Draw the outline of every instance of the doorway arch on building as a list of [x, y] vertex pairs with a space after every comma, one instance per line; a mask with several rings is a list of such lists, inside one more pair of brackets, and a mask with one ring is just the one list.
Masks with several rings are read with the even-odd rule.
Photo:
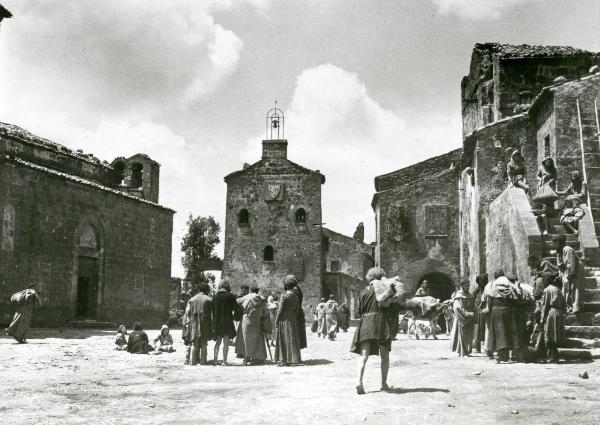
[[99, 221], [94, 217], [88, 217], [82, 220], [75, 233], [75, 243], [74, 268], [72, 290], [72, 299], [74, 307], [74, 315], [77, 320], [97, 320], [101, 315], [103, 288], [103, 244], [104, 236], [103, 229]]
[[[438, 299], [442, 302], [450, 299], [456, 288], [452, 278], [447, 274], [439, 272], [432, 272], [426, 274], [419, 279], [418, 284], [420, 287], [423, 281], [427, 281], [431, 296]], [[449, 332], [446, 326], [445, 316], [441, 315], [437, 322], [443, 332]]]

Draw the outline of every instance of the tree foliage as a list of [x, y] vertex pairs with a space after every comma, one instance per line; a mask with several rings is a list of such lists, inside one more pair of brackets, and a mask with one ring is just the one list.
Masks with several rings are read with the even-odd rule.
[[219, 234], [220, 230], [220, 226], [212, 216], [206, 217], [199, 216], [194, 218], [190, 213], [187, 223], [187, 232], [182, 241], [181, 248], [184, 254], [182, 261], [185, 271], [185, 279], [194, 284], [202, 282], [208, 282], [209, 277], [207, 273], [203, 273], [207, 270], [220, 270], [222, 267], [222, 261], [214, 252], [214, 248], [220, 241]]

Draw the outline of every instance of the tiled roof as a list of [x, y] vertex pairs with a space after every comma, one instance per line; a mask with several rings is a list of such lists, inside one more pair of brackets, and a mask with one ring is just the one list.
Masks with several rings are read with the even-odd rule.
[[525, 44], [518, 45], [495, 43], [477, 43], [475, 46], [476, 49], [486, 50], [490, 50], [503, 58], [545, 57], [560, 56], [592, 55], [597, 54], [588, 51], [568, 46], [537, 46]]
[[78, 159], [84, 161], [96, 164], [103, 167], [112, 168], [106, 161], [102, 161], [91, 154], [86, 154], [80, 151], [74, 151], [62, 145], [56, 143], [44, 138], [37, 136], [26, 130], [18, 126], [11, 124], [0, 122], [0, 137], [4, 136], [11, 138], [49, 150], [61, 153]]
[[145, 199], [139, 198], [129, 194], [80, 177], [55, 170], [14, 157], [7, 156], [5, 159], [13, 162], [25, 167], [68, 180], [76, 183], [108, 192], [150, 205], [175, 213], [175, 211], [171, 209]]

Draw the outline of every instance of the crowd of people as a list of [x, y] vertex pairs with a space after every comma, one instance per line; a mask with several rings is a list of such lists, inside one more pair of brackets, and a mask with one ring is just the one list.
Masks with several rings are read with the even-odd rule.
[[[284, 278], [283, 287], [284, 291], [277, 301], [272, 295], [268, 296], [257, 287], [242, 285], [237, 296], [232, 293], [229, 281], [223, 280], [219, 283], [217, 291], [213, 292], [207, 283], [202, 283], [192, 288], [192, 295], [187, 304], [182, 320], [183, 326], [182, 337], [187, 348], [185, 363], [190, 365], [209, 364], [207, 358], [207, 349], [208, 341], [215, 340], [212, 365], [219, 364], [219, 354], [222, 345], [222, 365], [228, 365], [229, 345], [235, 346], [235, 355], [243, 360], [243, 365], [256, 364], [264, 364], [268, 356], [280, 366], [286, 366], [302, 363], [301, 350], [307, 347], [305, 318], [302, 307], [303, 295], [295, 276], [289, 275]], [[271, 347], [275, 348], [273, 355]]]
[[340, 305], [336, 302], [333, 295], [329, 295], [329, 299], [325, 302], [325, 298], [321, 298], [320, 302], [316, 307], [314, 311], [314, 320], [312, 326], [312, 332], [317, 333], [318, 337], [327, 338], [332, 341], [336, 339], [336, 335], [338, 334], [340, 329], [345, 333], [348, 330], [350, 322], [350, 312], [345, 302]]

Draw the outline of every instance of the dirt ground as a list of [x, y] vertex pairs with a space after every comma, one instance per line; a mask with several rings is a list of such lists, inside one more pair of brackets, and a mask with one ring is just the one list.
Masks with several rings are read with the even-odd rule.
[[[450, 352], [448, 339], [409, 341], [404, 334], [393, 345], [389, 382], [396, 387], [392, 393], [380, 392], [379, 357], [374, 357], [368, 363], [365, 382], [366, 395], [358, 396], [354, 389], [357, 356], [348, 351], [353, 333], [342, 334], [332, 343], [309, 334], [309, 348], [302, 351], [306, 366], [282, 368], [273, 365], [241, 367], [241, 360], [233, 358], [233, 366], [183, 366], [184, 350], [179, 331], [173, 331], [177, 353], [156, 355], [132, 355], [114, 350], [114, 331], [35, 329], [30, 332], [28, 345], [19, 345], [7, 337], [0, 337], [0, 424], [135, 424], [139, 423], [306, 424], [470, 424], [510, 423], [515, 424], [600, 424], [600, 362], [568, 364], [497, 364], [481, 355], [460, 359]], [[582, 379], [577, 374], [588, 371], [589, 379]], [[158, 330], [148, 330], [149, 337], [157, 336]]]

